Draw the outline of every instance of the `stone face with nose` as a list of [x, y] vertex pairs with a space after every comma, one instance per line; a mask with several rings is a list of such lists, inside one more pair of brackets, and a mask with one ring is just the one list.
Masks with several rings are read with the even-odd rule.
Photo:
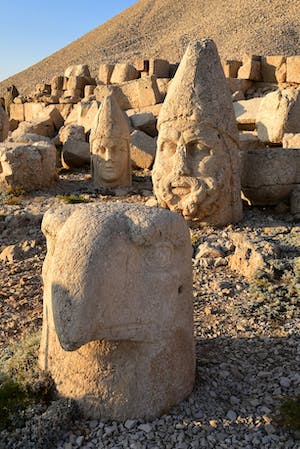
[[224, 75], [215, 44], [209, 39], [192, 42], [188, 47], [169, 89], [158, 118], [158, 137], [156, 157], [152, 173], [154, 191], [160, 205], [182, 214], [185, 219], [192, 224], [204, 224], [223, 225], [241, 220], [242, 212], [240, 178], [238, 133], [235, 121], [231, 97]]
[[98, 187], [102, 186], [106, 187], [129, 186], [131, 183], [130, 149], [130, 129], [124, 113], [119, 106], [112, 92], [109, 96], [104, 99], [95, 120], [91, 133], [90, 141], [92, 174], [94, 185]]
[[191, 245], [188, 228], [181, 216], [165, 210], [135, 205], [115, 203], [97, 204], [65, 206], [47, 211], [43, 221], [42, 229], [47, 238], [48, 250], [43, 269], [44, 289], [44, 313], [40, 360], [41, 368], [49, 370], [61, 395], [76, 399], [85, 416], [95, 418], [125, 419], [157, 416], [187, 396], [193, 387], [195, 362], [194, 357], [193, 328]]

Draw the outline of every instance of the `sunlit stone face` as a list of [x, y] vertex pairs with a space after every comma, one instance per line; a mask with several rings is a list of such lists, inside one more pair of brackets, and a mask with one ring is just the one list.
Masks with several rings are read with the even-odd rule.
[[127, 181], [129, 170], [129, 144], [127, 139], [119, 137], [102, 137], [102, 138], [94, 140], [92, 147], [92, 164], [93, 178], [96, 180], [97, 184], [110, 186], [123, 185], [128, 185]]
[[187, 221], [200, 220], [211, 214], [219, 207], [221, 197], [220, 193], [225, 187], [230, 175], [230, 162], [228, 154], [223, 150], [224, 146], [221, 135], [217, 130], [206, 124], [200, 124], [194, 121], [186, 119], [179, 119], [162, 124], [159, 131], [157, 153], [153, 173], [154, 189], [157, 197], [162, 206], [182, 214]]

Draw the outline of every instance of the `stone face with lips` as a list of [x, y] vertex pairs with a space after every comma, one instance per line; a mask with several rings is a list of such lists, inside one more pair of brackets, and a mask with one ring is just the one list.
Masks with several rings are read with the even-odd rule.
[[131, 178], [130, 155], [129, 150], [130, 146], [130, 130], [123, 112], [119, 107], [112, 92], [103, 102], [96, 117], [94, 125], [91, 131], [90, 143], [91, 147], [91, 160], [93, 181], [96, 186], [112, 187], [121, 186], [129, 186], [131, 183]]
[[42, 229], [47, 238], [48, 250], [43, 269], [44, 289], [44, 314], [40, 361], [42, 368], [50, 371], [60, 394], [77, 400], [82, 411], [87, 417], [117, 419], [157, 416], [187, 396], [193, 388], [195, 363], [194, 359], [191, 246], [188, 228], [180, 216], [168, 211], [136, 205], [107, 203], [103, 205], [66, 206], [48, 211], [43, 220]]
[[154, 190], [160, 204], [164, 207], [180, 213], [188, 222], [221, 225], [240, 220], [242, 213], [240, 191], [239, 158], [238, 135], [234, 117], [231, 98], [214, 43], [209, 40], [190, 44], [176, 73], [158, 118], [159, 132], [156, 157], [153, 172], [153, 180]]

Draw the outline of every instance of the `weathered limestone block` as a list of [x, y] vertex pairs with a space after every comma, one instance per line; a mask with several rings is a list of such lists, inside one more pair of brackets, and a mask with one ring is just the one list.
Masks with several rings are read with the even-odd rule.
[[25, 144], [23, 143], [14, 143], [8, 142], [0, 144], [0, 184], [3, 190], [8, 191], [13, 191], [19, 189], [29, 191], [42, 188], [51, 185], [56, 178], [56, 150], [55, 146], [49, 143], [43, 142]]
[[273, 244], [257, 237], [255, 240], [250, 241], [246, 234], [239, 232], [233, 232], [229, 234], [235, 246], [235, 250], [232, 256], [229, 257], [229, 266], [231, 269], [248, 278], [254, 278], [258, 271], [265, 270], [269, 265], [269, 261], [274, 259], [279, 256], [278, 248]]
[[130, 140], [130, 155], [133, 166], [140, 168], [147, 169], [151, 168], [154, 161], [156, 150], [156, 139], [149, 136], [143, 132], [138, 130], [136, 130], [131, 133]]
[[67, 169], [70, 168], [77, 168], [81, 167], [90, 163], [90, 146], [88, 142], [82, 141], [77, 141], [67, 140], [63, 145], [62, 153], [61, 154], [61, 158], [62, 166]]
[[99, 110], [99, 103], [95, 100], [90, 101], [82, 101], [74, 106], [71, 112], [65, 121], [65, 125], [72, 124], [72, 123], [80, 125], [84, 127], [85, 133], [89, 132], [93, 126], [96, 116]]
[[73, 65], [68, 67], [65, 71], [64, 75], [66, 78], [75, 77], [82, 77], [91, 78], [90, 72], [88, 67], [89, 66], [84, 64], [82, 65]]
[[13, 140], [17, 139], [18, 136], [22, 134], [37, 134], [43, 136], [49, 137], [53, 137], [64, 123], [64, 120], [58, 109], [54, 105], [50, 105], [42, 109], [42, 110], [37, 116], [34, 120], [27, 121], [21, 122], [17, 129], [12, 133], [11, 138]]
[[286, 82], [286, 57], [278, 55], [276, 56], [268, 56], [262, 57], [261, 62], [262, 75], [262, 79], [264, 82], [275, 83], [282, 83]]
[[227, 85], [215, 44], [212, 40], [194, 41], [189, 45], [173, 80], [158, 118], [158, 137], [156, 157], [152, 173], [154, 191], [160, 205], [180, 213], [191, 223], [205, 223], [221, 225], [237, 221], [242, 217], [242, 208], [240, 194], [239, 141], [230, 92]]
[[262, 101], [261, 97], [256, 98], [234, 102], [233, 106], [236, 120], [240, 130], [246, 127], [246, 129], [252, 128], [250, 129], [255, 129], [258, 112]]
[[83, 126], [75, 124], [71, 124], [61, 128], [57, 137], [56, 142], [58, 144], [62, 144], [61, 160], [63, 168], [78, 168], [85, 165], [90, 163], [90, 148], [89, 144], [86, 140], [85, 130]]
[[287, 70], [286, 81], [289, 83], [300, 83], [300, 57], [299, 55], [297, 56], [293, 56], [287, 57]]
[[74, 106], [73, 104], [55, 104], [55, 106], [60, 113], [64, 121], [69, 116]]
[[25, 120], [24, 108], [24, 104], [20, 103], [18, 104], [12, 103], [10, 106], [10, 118], [20, 122]]
[[139, 78], [139, 73], [135, 68], [133, 65], [126, 63], [119, 63], [114, 66], [110, 81], [111, 84], [119, 84], [128, 81], [134, 80], [138, 78]]
[[153, 137], [157, 136], [157, 131], [156, 127], [157, 119], [153, 114], [152, 112], [147, 112], [137, 113], [133, 110], [127, 110], [126, 112], [130, 119], [133, 128], [137, 129]]
[[30, 121], [36, 119], [40, 113], [44, 110], [46, 106], [44, 103], [39, 103], [27, 102], [25, 103], [24, 104], [24, 115], [25, 121]]
[[4, 141], [7, 137], [9, 132], [9, 119], [7, 114], [4, 109], [0, 106], [0, 142]]
[[64, 81], [64, 77], [62, 76], [56, 76], [52, 78], [50, 83], [51, 87], [51, 93], [53, 94], [58, 92], [62, 92], [63, 90]]
[[10, 139], [13, 141], [17, 140], [20, 135], [27, 134], [36, 134], [41, 136], [50, 137], [54, 137], [56, 133], [52, 120], [49, 118], [42, 118], [34, 120], [21, 122], [16, 130], [11, 133]]
[[14, 100], [19, 94], [18, 90], [17, 90], [16, 86], [12, 85], [8, 87], [7, 88], [5, 94], [4, 100], [5, 110], [8, 115], [9, 117], [10, 115], [10, 107]]
[[140, 72], [144, 72], [148, 73], [149, 71], [149, 60], [146, 60], [144, 59], [139, 58], [135, 60], [133, 64], [137, 71], [138, 70]]
[[99, 81], [105, 84], [110, 84], [111, 77], [114, 69], [114, 65], [112, 64], [102, 64], [99, 66], [98, 77]]
[[147, 77], [123, 83], [117, 86], [98, 85], [95, 90], [95, 94], [97, 101], [102, 102], [106, 96], [113, 92], [118, 103], [121, 109], [125, 110], [145, 107], [155, 105], [161, 102], [161, 96], [157, 84], [156, 77]]
[[242, 153], [242, 172], [241, 176], [242, 190], [244, 196], [251, 205], [259, 205], [264, 206], [271, 205], [275, 205], [284, 200], [289, 198], [295, 184], [299, 183], [300, 179], [297, 179], [300, 174], [300, 150], [294, 149], [272, 148], [252, 149]]
[[87, 98], [94, 94], [94, 93], [96, 86], [97, 85], [89, 85], [89, 84], [84, 87], [84, 98]]
[[241, 67], [239, 68], [238, 73], [238, 78], [251, 80], [255, 81], [259, 81], [262, 79], [261, 72], [261, 66], [260, 57], [257, 57], [252, 55], [248, 56], [248, 55], [243, 58], [243, 63]]
[[300, 132], [295, 134], [290, 133], [286, 133], [283, 135], [283, 139], [282, 144], [283, 148], [289, 148], [300, 149]]
[[91, 131], [90, 140], [91, 157], [92, 175], [95, 187], [108, 187], [127, 186], [131, 185], [130, 143], [130, 129], [128, 123], [128, 118], [125, 113], [121, 110], [113, 93], [112, 93], [104, 99], [98, 112], [95, 119], [94, 125]]
[[225, 60], [222, 64], [222, 65], [224, 72], [226, 78], [237, 78], [239, 68], [242, 66], [242, 62], [237, 60]]
[[162, 102], [165, 98], [167, 94], [169, 86], [170, 86], [171, 79], [169, 78], [158, 78], [157, 80], [157, 84], [159, 92], [161, 97], [161, 100]]
[[64, 123], [64, 119], [61, 114], [59, 110], [56, 106], [57, 105], [50, 105], [45, 107], [45, 109], [38, 114], [37, 119], [38, 121], [40, 118], [45, 119], [49, 119], [51, 120], [56, 131], [57, 131], [62, 127]]
[[157, 59], [150, 59], [149, 62], [149, 66], [148, 75], [150, 76], [154, 75], [157, 78], [169, 78], [169, 63], [167, 60]]
[[108, 95], [109, 95], [113, 92], [114, 95], [119, 105], [122, 110], [127, 110], [131, 108], [132, 108], [132, 106], [129, 98], [123, 93], [121, 88], [119, 87], [121, 86], [113, 85], [97, 85], [94, 92], [96, 99], [99, 103], [102, 103]]
[[244, 79], [232, 78], [226, 78], [226, 80], [232, 94], [236, 92], [237, 91], [241, 91], [245, 94], [249, 88], [250, 89], [253, 85], [253, 82], [249, 80]]
[[29, 134], [25, 133], [27, 134], [20, 134], [14, 137], [13, 140], [9, 138], [8, 139], [9, 142], [20, 143], [37, 143], [42, 142], [51, 143], [51, 139], [49, 137], [43, 136], [36, 134]]
[[243, 151], [250, 149], [264, 148], [265, 147], [263, 143], [259, 140], [256, 132], [250, 132], [252, 131], [248, 132], [240, 132], [239, 135], [239, 142], [240, 150]]
[[60, 395], [75, 399], [83, 415], [88, 418], [121, 420], [139, 418], [150, 419], [167, 412], [170, 408], [189, 395], [193, 387], [195, 372], [193, 329], [191, 246], [189, 232], [181, 217], [168, 211], [138, 205], [115, 203], [104, 204], [66, 205], [50, 209], [44, 216], [42, 229], [47, 239], [48, 250], [43, 269], [44, 291], [44, 312], [40, 359], [42, 369], [49, 370]]
[[63, 144], [68, 141], [86, 142], [86, 137], [84, 127], [80, 125], [76, 124], [70, 124], [62, 127], [59, 132], [56, 140], [57, 140], [58, 145], [59, 143]]
[[288, 89], [279, 90], [269, 93], [262, 99], [256, 119], [256, 125], [259, 139], [264, 142], [281, 143], [285, 133], [296, 133], [300, 132], [300, 122], [299, 118], [300, 114], [300, 91], [295, 88], [286, 88]]

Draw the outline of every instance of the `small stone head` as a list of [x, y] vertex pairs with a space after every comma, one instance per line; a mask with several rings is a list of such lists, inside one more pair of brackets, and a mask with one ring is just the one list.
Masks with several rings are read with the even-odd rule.
[[128, 186], [131, 182], [130, 157], [129, 155], [130, 135], [129, 127], [123, 112], [119, 107], [112, 93], [105, 98], [97, 115], [93, 130], [90, 137], [92, 165], [92, 174], [95, 185], [111, 187], [120, 186]]

